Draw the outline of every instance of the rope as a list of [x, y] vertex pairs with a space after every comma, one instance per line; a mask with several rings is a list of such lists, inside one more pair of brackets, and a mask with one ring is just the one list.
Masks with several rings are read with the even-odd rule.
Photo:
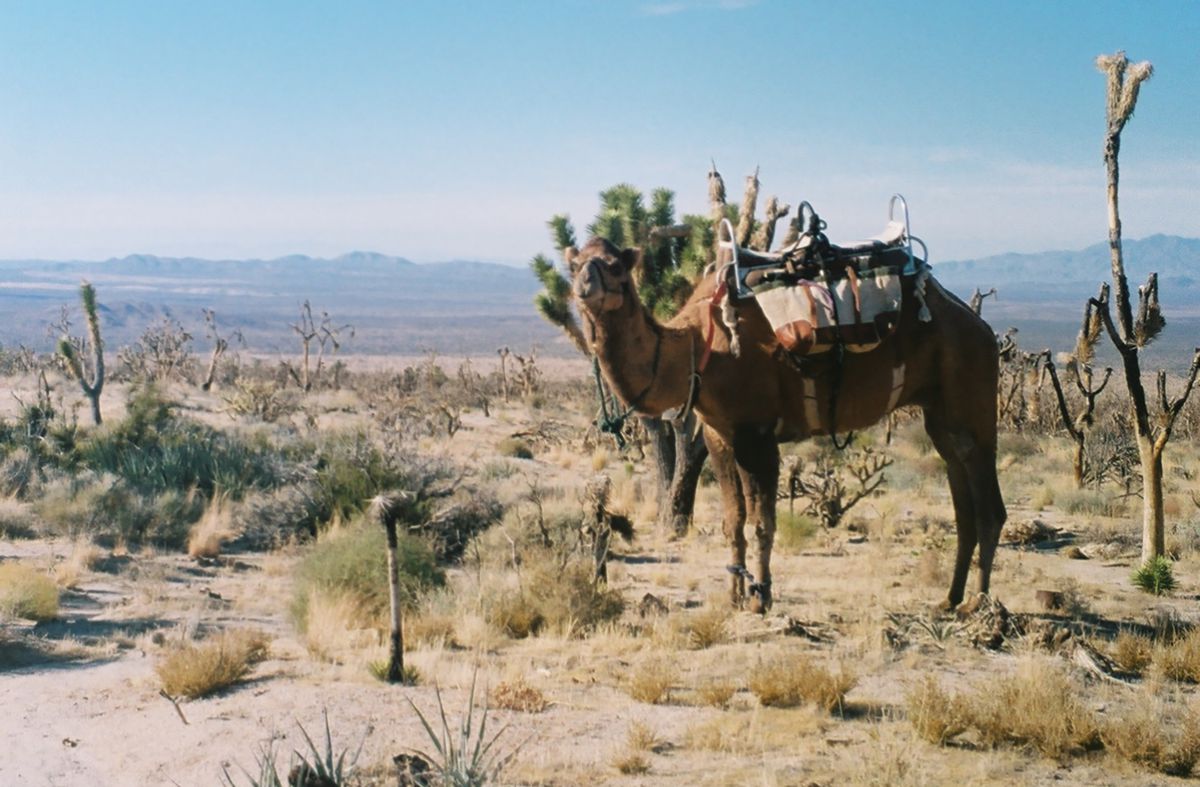
[[[606, 394], [599, 366], [598, 358], [594, 353], [592, 357], [594, 378], [596, 383], [599, 401], [599, 409], [595, 422], [599, 432], [612, 434], [619, 449], [625, 449], [625, 440], [623, 434], [625, 422], [634, 411], [634, 407], [630, 406], [619, 414], [616, 398]], [[611, 416], [609, 410], [610, 399], [613, 409]]]

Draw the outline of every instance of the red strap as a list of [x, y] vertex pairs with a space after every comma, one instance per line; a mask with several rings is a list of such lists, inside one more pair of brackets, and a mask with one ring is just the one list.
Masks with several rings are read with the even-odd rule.
[[713, 312], [727, 291], [727, 282], [723, 279], [714, 291], [709, 304], [708, 310], [709, 322], [705, 342], [705, 348], [696, 372], [702, 375], [711, 357], [715, 330], [715, 320]]

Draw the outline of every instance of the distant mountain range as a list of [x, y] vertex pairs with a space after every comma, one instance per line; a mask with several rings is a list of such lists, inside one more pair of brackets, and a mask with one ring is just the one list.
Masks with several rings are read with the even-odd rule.
[[[1101, 282], [1111, 281], [1110, 249], [1106, 241], [1079, 251], [1052, 251], [1029, 254], [1003, 254], [975, 260], [932, 263], [937, 280], [966, 299], [978, 288], [984, 293], [994, 286], [998, 295], [986, 299], [982, 315], [1000, 332], [1010, 327], [1018, 327], [1017, 342], [1027, 349], [1069, 350], [1081, 322], [1086, 299], [1097, 296]], [[1200, 346], [1200, 239], [1158, 234], [1139, 240], [1123, 240], [1123, 255], [1133, 298], [1151, 271], [1159, 274], [1160, 297], [1168, 327], [1148, 352], [1150, 362], [1172, 368], [1186, 366], [1195, 347]], [[1114, 362], [1116, 358], [1102, 345], [1101, 361]]]
[[[99, 262], [27, 260], [0, 261], [0, 344], [49, 349], [53, 341], [46, 331], [66, 303], [77, 311], [78, 283], [85, 278], [96, 285], [105, 335], [112, 346], [133, 342], [146, 326], [166, 316], [179, 320], [203, 344], [202, 308], [212, 308], [223, 328], [242, 330], [251, 353], [293, 352], [295, 341], [290, 328], [304, 299], [311, 301], [315, 314], [327, 310], [338, 324], [352, 323], [357, 333], [345, 351], [363, 353], [413, 354], [432, 349], [442, 353], [490, 355], [505, 344], [522, 351], [536, 344], [545, 355], [569, 355], [575, 352], [558, 331], [537, 316], [531, 301], [539, 286], [527, 268], [466, 261], [424, 264], [371, 252], [352, 252], [329, 260], [298, 255], [269, 260], [213, 260], [135, 255]], [[963, 297], [995, 286], [999, 295], [985, 301], [984, 316], [1000, 331], [1012, 326], [1019, 327], [1018, 342], [1031, 349], [1066, 349], [1072, 342], [1085, 302], [1110, 275], [1107, 242], [1081, 250], [999, 255], [980, 259], [932, 263], [938, 280]], [[1148, 272], [1157, 270], [1168, 326], [1158, 350], [1172, 357], [1190, 357], [1190, 348], [1200, 342], [1200, 239], [1158, 235], [1124, 242], [1124, 250], [1132, 287], [1143, 283]]]

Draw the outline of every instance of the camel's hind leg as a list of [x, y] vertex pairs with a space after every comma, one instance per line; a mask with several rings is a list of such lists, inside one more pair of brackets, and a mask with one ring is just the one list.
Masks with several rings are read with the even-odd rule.
[[1001, 529], [1006, 517], [995, 468], [995, 430], [957, 424], [938, 408], [925, 408], [925, 427], [935, 447], [946, 463], [949, 483], [954, 507], [958, 540], [954, 571], [946, 606], [953, 608], [962, 602], [970, 563], [977, 544], [979, 548], [979, 592], [987, 593], [990, 585], [990, 575]]
[[[705, 438], [710, 454], [710, 463], [719, 483], [722, 498], [723, 530], [731, 549], [730, 568], [745, 570], [747, 544], [744, 531], [746, 516], [745, 498], [735, 460], [732, 446], [723, 438], [711, 430], [706, 429]], [[735, 570], [730, 577], [730, 596], [732, 604], [739, 607], [743, 604], [746, 590], [744, 574]]]

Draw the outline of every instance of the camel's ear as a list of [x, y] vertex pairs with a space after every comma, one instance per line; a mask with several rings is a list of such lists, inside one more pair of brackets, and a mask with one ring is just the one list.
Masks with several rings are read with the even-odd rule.
[[579, 251], [572, 245], [564, 248], [562, 253], [565, 261], [572, 276], [578, 272], [579, 262]]
[[641, 248], [629, 248], [621, 250], [620, 257], [623, 267], [627, 272], [633, 270], [642, 260], [643, 254]]

